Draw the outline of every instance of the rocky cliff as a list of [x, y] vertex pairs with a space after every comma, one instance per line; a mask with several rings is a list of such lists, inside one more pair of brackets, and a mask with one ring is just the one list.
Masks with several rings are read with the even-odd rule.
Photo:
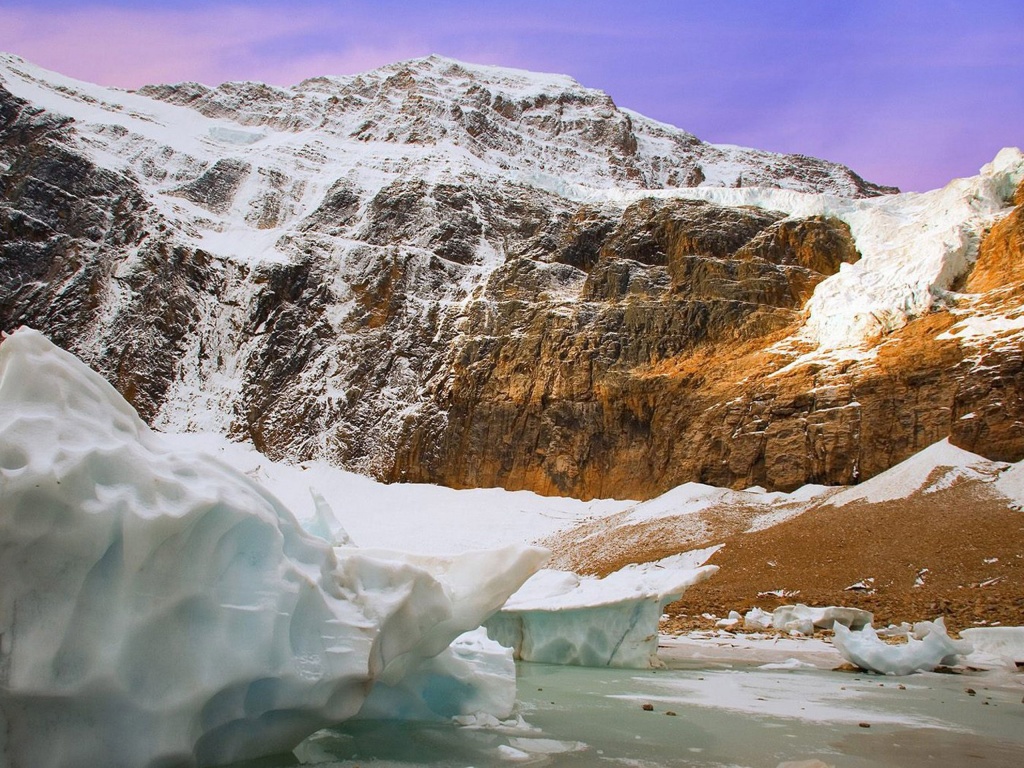
[[434, 56], [347, 78], [315, 78], [288, 90], [255, 84], [153, 86], [131, 93], [83, 84], [5, 56], [0, 59], [0, 323], [37, 327], [105, 373], [152, 424], [169, 429], [215, 429], [248, 440], [275, 458], [321, 458], [386, 479], [500, 486], [579, 496], [647, 497], [684, 481], [791, 488], [807, 482], [846, 483], [869, 477], [943, 436], [994, 459], [1024, 458], [1020, 297], [1021, 201], [1012, 199], [1024, 172], [1020, 152], [1005, 152], [979, 176], [926, 195], [898, 195], [827, 161], [708, 144], [689, 134], [618, 108], [606, 95], [562, 77], [467, 65]]

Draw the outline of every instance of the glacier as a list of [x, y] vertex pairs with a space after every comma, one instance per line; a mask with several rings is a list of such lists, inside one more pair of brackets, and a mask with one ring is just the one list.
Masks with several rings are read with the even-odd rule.
[[475, 706], [506, 715], [514, 689], [510, 655], [477, 634], [454, 639], [476, 627], [545, 562], [546, 549], [515, 544], [496, 551], [431, 557], [334, 545], [302, 529], [290, 510], [257, 483], [214, 458], [181, 451], [148, 427], [105, 380], [36, 331], [22, 328], [0, 342], [0, 766], [212, 766], [287, 751], [317, 729], [355, 716], [401, 710], [421, 715], [471, 714]]

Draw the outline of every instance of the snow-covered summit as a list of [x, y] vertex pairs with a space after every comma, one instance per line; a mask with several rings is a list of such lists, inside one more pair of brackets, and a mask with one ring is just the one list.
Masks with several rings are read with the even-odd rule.
[[344, 90], [354, 82], [362, 84], [382, 78], [386, 81], [411, 77], [422, 83], [433, 82], [440, 88], [462, 81], [486, 82], [492, 92], [508, 100], [537, 99], [545, 96], [556, 97], [567, 92], [598, 94], [594, 89], [587, 89], [571, 76], [551, 73], [539, 73], [523, 69], [471, 63], [436, 54], [393, 63], [367, 72], [346, 76], [325, 76], [309, 78], [298, 84], [295, 90], [321, 90], [329, 95]]
[[[47, 106], [82, 121], [99, 122], [97, 109], [109, 113], [107, 121], [155, 139], [152, 131], [125, 122], [148, 122], [173, 126], [178, 140], [167, 142], [175, 151], [194, 149], [193, 142], [213, 137], [223, 145], [285, 144], [309, 160], [342, 149], [359, 156], [359, 164], [386, 172], [395, 163], [422, 177], [454, 165], [459, 173], [498, 169], [544, 186], [651, 188], [698, 186], [765, 186], [849, 195], [870, 195], [893, 190], [869, 184], [843, 166], [798, 155], [781, 155], [736, 147], [708, 145], [687, 132], [618, 108], [606, 93], [584, 87], [570, 77], [464, 63], [436, 55], [397, 63], [358, 75], [314, 77], [288, 89], [254, 82], [229, 82], [213, 88], [196, 83], [146, 86], [134, 94], [80, 83], [6, 55], [0, 57], [0, 75], [13, 91], [39, 97], [41, 88], [48, 93]], [[193, 118], [152, 105], [154, 100], [182, 106], [195, 113]], [[24, 85], [35, 85], [34, 94], [23, 91]]]

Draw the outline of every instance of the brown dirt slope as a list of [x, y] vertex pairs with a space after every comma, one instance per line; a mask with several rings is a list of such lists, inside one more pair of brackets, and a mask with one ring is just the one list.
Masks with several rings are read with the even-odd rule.
[[[679, 551], [717, 543], [726, 545], [708, 561], [722, 568], [713, 578], [690, 589], [682, 600], [668, 607], [667, 632], [708, 626], [709, 622], [699, 618], [704, 612], [723, 617], [733, 610], [743, 613], [756, 606], [769, 611], [780, 605], [801, 602], [814, 606], [843, 605], [874, 611], [877, 626], [944, 616], [953, 630], [995, 621], [1007, 625], [1024, 625], [1024, 512], [1013, 509], [1010, 502], [983, 482], [964, 480], [948, 488], [881, 503], [855, 501], [838, 508], [827, 501], [766, 530], [745, 533], [756, 510], [725, 506], [712, 507], [697, 515], [668, 519], [629, 528], [600, 530], [598, 521], [580, 528], [555, 553], [561, 566], [574, 564], [590, 572], [605, 574], [629, 562], [648, 561]], [[870, 591], [847, 590], [851, 585], [873, 578]], [[781, 589], [795, 594], [782, 598], [764, 593]], [[916, 577], [925, 569], [922, 586], [915, 586]]]
[[[897, 501], [875, 504], [855, 502], [839, 508], [826, 505], [759, 533], [733, 535], [711, 561], [722, 569], [713, 579], [693, 588], [670, 613], [696, 615], [706, 612], [724, 616], [731, 610], [745, 611], [757, 605], [766, 610], [797, 601], [812, 605], [846, 605], [874, 611], [877, 626], [945, 615], [951, 627], [958, 629], [983, 623], [1024, 624], [1024, 513], [1011, 509], [1004, 498], [983, 492], [973, 483], [963, 483], [952, 488]], [[845, 589], [866, 579], [873, 579], [874, 593]], [[799, 591], [798, 596], [782, 599], [758, 594], [774, 590]], [[916, 577], [924, 568], [923, 586], [915, 586]]]

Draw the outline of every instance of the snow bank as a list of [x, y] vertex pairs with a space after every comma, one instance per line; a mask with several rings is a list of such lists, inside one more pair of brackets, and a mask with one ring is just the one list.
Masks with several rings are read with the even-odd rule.
[[722, 502], [729, 496], [737, 493], [726, 488], [719, 488], [695, 482], [688, 482], [674, 488], [653, 499], [639, 503], [628, 510], [624, 517], [624, 524], [637, 524], [672, 517], [694, 514]]
[[899, 645], [889, 645], [882, 641], [870, 625], [856, 632], [838, 623], [834, 626], [833, 643], [846, 660], [863, 669], [887, 675], [905, 675], [920, 671], [930, 671], [941, 665], [951, 665], [956, 663], [958, 656], [971, 653], [971, 645], [963, 641], [958, 642], [951, 639], [946, 632], [942, 619], [935, 622], [923, 622], [915, 626], [915, 637], [907, 637], [907, 643]]
[[948, 488], [963, 480], [977, 480], [983, 482], [992, 482], [1008, 465], [1004, 463], [992, 461], [952, 445], [947, 438], [933, 444], [902, 462], [862, 483], [838, 493], [828, 499], [827, 504], [838, 507], [857, 501], [876, 503], [908, 498], [917, 493], [928, 493]]
[[486, 622], [489, 635], [504, 645], [512, 647], [517, 658], [544, 663], [643, 668], [660, 665], [657, 659], [658, 623], [665, 605], [680, 598], [687, 588], [711, 577], [719, 567], [703, 564], [719, 547], [678, 554], [652, 563], [628, 566], [604, 578], [582, 577], [564, 571], [542, 570], [529, 579], [501, 610]]
[[1014, 508], [1019, 510], [1024, 509], [1024, 460], [1011, 465], [994, 483], [995, 489], [1010, 500]]
[[191, 434], [166, 434], [173, 445], [187, 451], [208, 453], [259, 482], [283, 502], [305, 528], [325, 537], [337, 535], [338, 521], [323, 518], [315, 502], [317, 495], [328, 499], [353, 541], [361, 546], [382, 547], [430, 555], [446, 555], [482, 549], [495, 549], [513, 544], [542, 539], [587, 518], [604, 517], [627, 508], [636, 502], [619, 500], [594, 500], [585, 502], [565, 497], [549, 497], [526, 491], [507, 491], [495, 488], [457, 490], [435, 485], [411, 483], [384, 484], [370, 478], [334, 467], [323, 461], [309, 461], [296, 465], [274, 462], [256, 451], [250, 444], [233, 443], [217, 433]]
[[0, 765], [208, 766], [287, 751], [317, 728], [357, 715], [377, 680], [390, 686], [367, 706], [379, 713], [398, 706], [438, 711], [430, 691], [458, 694], [439, 713], [480, 705], [504, 710], [515, 679], [479, 638], [446, 651], [454, 637], [481, 624], [544, 561], [544, 549], [513, 546], [496, 552], [432, 558], [333, 546], [303, 531], [289, 510], [255, 482], [212, 458], [172, 450], [101, 377], [33, 331], [24, 328], [0, 343], [0, 706]]

